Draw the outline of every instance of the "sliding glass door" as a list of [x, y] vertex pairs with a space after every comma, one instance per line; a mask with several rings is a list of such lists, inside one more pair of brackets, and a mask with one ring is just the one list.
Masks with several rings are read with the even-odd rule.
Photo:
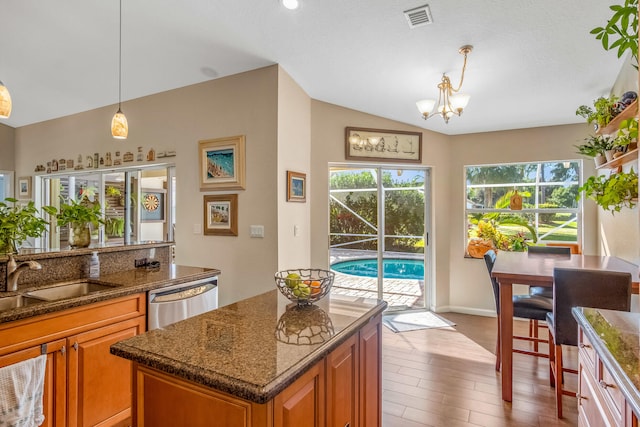
[[392, 310], [422, 309], [428, 306], [427, 296], [429, 287], [430, 269], [427, 264], [428, 256], [428, 228], [429, 170], [425, 168], [386, 167], [373, 165], [365, 167], [335, 166], [330, 167], [330, 198], [329, 202], [330, 242], [330, 258], [332, 270], [336, 272], [334, 292], [357, 296], [373, 297], [384, 299]]

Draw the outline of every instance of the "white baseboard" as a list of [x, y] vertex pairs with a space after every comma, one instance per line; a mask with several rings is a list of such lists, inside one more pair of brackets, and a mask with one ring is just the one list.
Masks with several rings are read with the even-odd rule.
[[489, 317], [496, 317], [496, 313], [495, 310], [478, 309], [478, 308], [458, 306], [441, 306], [432, 311], [437, 312], [435, 313], [442, 312], [451, 312], [465, 314], [475, 315]]

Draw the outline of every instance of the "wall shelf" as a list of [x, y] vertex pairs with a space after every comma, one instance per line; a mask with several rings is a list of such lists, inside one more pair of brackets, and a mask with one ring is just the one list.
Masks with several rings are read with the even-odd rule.
[[596, 167], [597, 170], [604, 169], [614, 169], [622, 165], [637, 159], [638, 157], [638, 150], [637, 148], [627, 152], [620, 156], [608, 162]]
[[602, 135], [608, 135], [616, 133], [620, 127], [620, 123], [624, 120], [637, 116], [638, 110], [638, 100], [636, 99], [619, 114], [612, 119], [607, 125], [597, 130], [595, 134]]

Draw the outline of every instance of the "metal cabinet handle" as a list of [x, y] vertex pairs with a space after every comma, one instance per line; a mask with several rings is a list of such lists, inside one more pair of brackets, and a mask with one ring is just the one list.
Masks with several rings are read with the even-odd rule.
[[580, 344], [580, 348], [588, 348], [588, 349], [592, 348], [591, 345], [586, 344], [582, 343]]
[[61, 354], [64, 355], [66, 354], [66, 346], [62, 346], [62, 348], [60, 350]]
[[76, 342], [73, 344], [73, 347], [77, 352], [78, 348], [78, 342]]
[[344, 427], [350, 427], [350, 423], [348, 423], [350, 422], [346, 423]]
[[604, 389], [608, 388], [612, 388], [616, 386], [615, 385], [606, 383], [604, 380], [600, 380], [599, 383], [600, 386]]

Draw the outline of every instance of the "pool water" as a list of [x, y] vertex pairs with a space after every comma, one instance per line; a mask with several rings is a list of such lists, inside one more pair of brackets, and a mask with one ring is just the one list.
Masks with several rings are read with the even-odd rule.
[[[421, 260], [407, 259], [383, 259], [383, 277], [390, 279], [405, 279], [424, 280], [424, 262]], [[338, 262], [331, 265], [331, 269], [337, 272], [358, 276], [369, 277], [378, 277], [377, 259], [360, 259], [356, 260]]]

